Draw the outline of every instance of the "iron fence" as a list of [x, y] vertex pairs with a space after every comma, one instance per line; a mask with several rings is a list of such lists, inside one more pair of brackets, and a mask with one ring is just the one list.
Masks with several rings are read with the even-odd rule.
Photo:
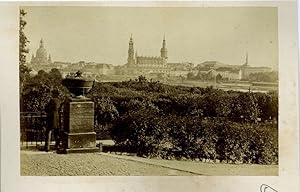
[[35, 144], [36, 147], [38, 143], [42, 143], [45, 139], [45, 134], [47, 123], [47, 117], [46, 113], [42, 112], [21, 112], [20, 115], [20, 134], [21, 146], [25, 146], [27, 149], [29, 145], [31, 145]]
[[[40, 145], [44, 145], [45, 141], [47, 124], [47, 113], [45, 112], [20, 112], [20, 137], [21, 147], [26, 148], [33, 147], [37, 148]], [[97, 139], [109, 138], [109, 132], [105, 129], [103, 129], [103, 126], [99, 124], [95, 117], [94, 120], [94, 130], [96, 133]], [[64, 118], [63, 111], [61, 111], [60, 114], [60, 132], [64, 130]], [[54, 137], [51, 137], [51, 140], [54, 141]]]

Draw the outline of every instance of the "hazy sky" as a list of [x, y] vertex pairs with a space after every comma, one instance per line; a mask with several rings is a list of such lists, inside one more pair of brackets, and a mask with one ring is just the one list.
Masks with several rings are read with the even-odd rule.
[[249, 54], [249, 64], [255, 66], [266, 66], [277, 68], [278, 64], [278, 41], [277, 8], [233, 8], [229, 7], [217, 8], [195, 8], [191, 7], [181, 8], [154, 8], [108, 7], [23, 7], [27, 12], [26, 19], [27, 23], [25, 32], [30, 41], [29, 47], [30, 51], [29, 59], [39, 46], [39, 41], [42, 37], [45, 42], [45, 47], [52, 57], [53, 61], [77, 62], [81, 60], [95, 62], [102, 62], [114, 64], [126, 64], [129, 38], [133, 33], [134, 46], [139, 55], [150, 56], [159, 56], [164, 33], [166, 38], [169, 62], [183, 62], [188, 61], [196, 64], [209, 60], [214, 60], [228, 64], [244, 64], [246, 52]]

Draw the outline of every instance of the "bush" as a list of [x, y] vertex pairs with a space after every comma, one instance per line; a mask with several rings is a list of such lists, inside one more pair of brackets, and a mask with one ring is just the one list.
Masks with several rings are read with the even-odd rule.
[[39, 71], [38, 74], [32, 77], [28, 78], [26, 82], [24, 84], [23, 92], [21, 93], [22, 97], [21, 100], [22, 100], [21, 104], [22, 104], [21, 108], [23, 111], [30, 112], [40, 112], [45, 110], [45, 107], [49, 101], [51, 97], [51, 90], [55, 89], [58, 90], [59, 94], [59, 98], [63, 101], [70, 94], [69, 92], [61, 83], [62, 78], [61, 75], [57, 69], [53, 69], [48, 73], [42, 70]]
[[[111, 137], [122, 150], [134, 151], [143, 156], [157, 156], [163, 158], [183, 157], [191, 159], [197, 158], [201, 159], [222, 160], [228, 162], [269, 164], [278, 162], [278, 125], [271, 120], [278, 118], [278, 92], [260, 93], [225, 91], [211, 88], [194, 88], [165, 85], [159, 82], [149, 81], [141, 76], [137, 80], [109, 83], [97, 83], [88, 95], [95, 103], [95, 129], [98, 138], [103, 139]], [[25, 109], [29, 111], [43, 111], [45, 105], [50, 98], [50, 91], [54, 86], [59, 88], [62, 100], [68, 93], [60, 83], [58, 70], [53, 70], [49, 73], [41, 71], [27, 83], [23, 94]]]
[[271, 124], [266, 124], [244, 123], [225, 121], [221, 118], [199, 118], [188, 116], [184, 117], [175, 115], [159, 116], [155, 113], [143, 111], [143, 113], [135, 113], [125, 117], [121, 118], [114, 128], [113, 137], [118, 144], [124, 145], [131, 149], [135, 149], [139, 155], [152, 156], [159, 156], [163, 158], [168, 158], [168, 156], [179, 157], [184, 157], [190, 159], [201, 158], [199, 159], [224, 160], [227, 162], [242, 163], [254, 163], [265, 164], [278, 163], [277, 125]]

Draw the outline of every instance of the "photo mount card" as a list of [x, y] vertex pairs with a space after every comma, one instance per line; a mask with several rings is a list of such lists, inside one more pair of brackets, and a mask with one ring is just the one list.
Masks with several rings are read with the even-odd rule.
[[1, 82], [4, 92], [1, 96], [1, 188], [5, 191], [53, 191], [57, 190], [76, 191], [183, 191], [299, 191], [299, 134], [297, 5], [296, 1], [262, 2], [257, 1], [223, 2], [196, 1], [192, 2], [167, 2], [61, 2], [1, 3], [0, 8], [4, 17], [0, 21], [2, 41], [1, 51], [3, 55]]

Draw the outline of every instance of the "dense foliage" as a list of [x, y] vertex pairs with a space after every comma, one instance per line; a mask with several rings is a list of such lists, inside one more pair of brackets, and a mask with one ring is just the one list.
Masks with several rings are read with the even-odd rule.
[[[26, 12], [25, 11], [21, 9], [20, 11], [19, 30], [19, 62], [20, 66], [25, 67], [26, 59], [26, 55], [29, 51], [29, 49], [27, 47], [27, 43], [29, 43], [29, 41], [26, 36], [24, 32], [24, 29], [27, 23], [24, 19]], [[22, 71], [26, 69], [20, 68], [21, 72]]]
[[119, 143], [128, 147], [136, 149], [137, 153], [141, 155], [152, 156], [159, 156], [162, 158], [173, 158], [208, 159], [214, 160], [218, 159], [225, 162], [246, 163], [259, 163], [264, 164], [275, 163], [279, 160], [277, 158], [278, 152], [277, 129], [276, 124], [268, 123], [255, 124], [247, 123], [240, 123], [229, 121], [219, 118], [200, 118], [185, 116], [176, 116], [172, 115], [164, 116], [160, 116], [150, 111], [143, 111], [144, 114], [138, 113], [123, 116], [114, 126], [112, 131], [113, 139]]
[[278, 72], [274, 71], [270, 72], [264, 72], [256, 73], [252, 73], [249, 75], [249, 79], [250, 81], [259, 82], [271, 82], [276, 83], [278, 80]]
[[[20, 89], [19, 90], [21, 94], [20, 95], [22, 95], [24, 86], [24, 83], [29, 77], [30, 68], [27, 67], [26, 62], [26, 54], [28, 54], [29, 50], [27, 47], [27, 43], [29, 43], [29, 41], [26, 36], [24, 32], [25, 27], [27, 23], [26, 22], [24, 19], [26, 12], [22, 9], [20, 10], [19, 21], [19, 85]], [[21, 103], [22, 101], [23, 103], [22, 96], [20, 98]], [[21, 110], [23, 110], [22, 108], [22, 104], [21, 106]]]
[[[221, 67], [217, 69], [217, 75], [214, 75], [212, 72], [207, 69], [205, 70], [207, 71], [200, 71], [196, 74], [195, 74], [192, 72], [191, 72], [187, 74], [187, 78], [188, 80], [207, 81], [217, 81], [217, 82], [221, 81], [225, 81], [230, 80], [227, 78], [222, 76], [218, 71], [230, 71], [230, 72], [238, 74], [238, 70], [234, 69], [230, 69], [225, 67]], [[272, 71], [270, 72], [265, 72], [251, 73], [249, 76], [249, 81], [252, 82], [261, 82], [274, 83], [278, 82], [278, 72], [276, 71]]]
[[37, 75], [29, 77], [25, 83], [24, 86], [22, 94], [23, 96], [22, 101], [23, 99], [22, 107], [23, 111], [30, 112], [36, 112], [45, 111], [45, 107], [50, 100], [51, 98], [51, 91], [54, 90], [58, 90], [59, 92], [59, 99], [64, 100], [66, 96], [70, 95], [69, 94], [68, 90], [62, 85], [62, 76], [58, 69], [53, 69], [48, 73], [42, 70], [39, 71]]
[[[156, 81], [148, 80], [140, 75], [139, 79], [120, 82], [96, 83], [88, 95], [95, 103], [95, 120], [97, 125], [96, 130], [99, 134], [109, 134], [114, 141], [128, 151], [134, 151], [143, 156], [152, 156], [166, 158], [180, 158], [222, 160], [230, 162], [271, 164], [278, 162], [278, 131], [277, 127], [278, 111], [278, 92], [262, 93], [227, 91], [212, 88], [188, 87], [166, 85]], [[62, 100], [68, 93], [61, 84], [61, 75], [54, 69], [49, 73], [42, 71], [30, 79], [25, 96], [27, 111], [42, 111], [50, 96], [50, 89], [54, 86], [59, 88]]]

